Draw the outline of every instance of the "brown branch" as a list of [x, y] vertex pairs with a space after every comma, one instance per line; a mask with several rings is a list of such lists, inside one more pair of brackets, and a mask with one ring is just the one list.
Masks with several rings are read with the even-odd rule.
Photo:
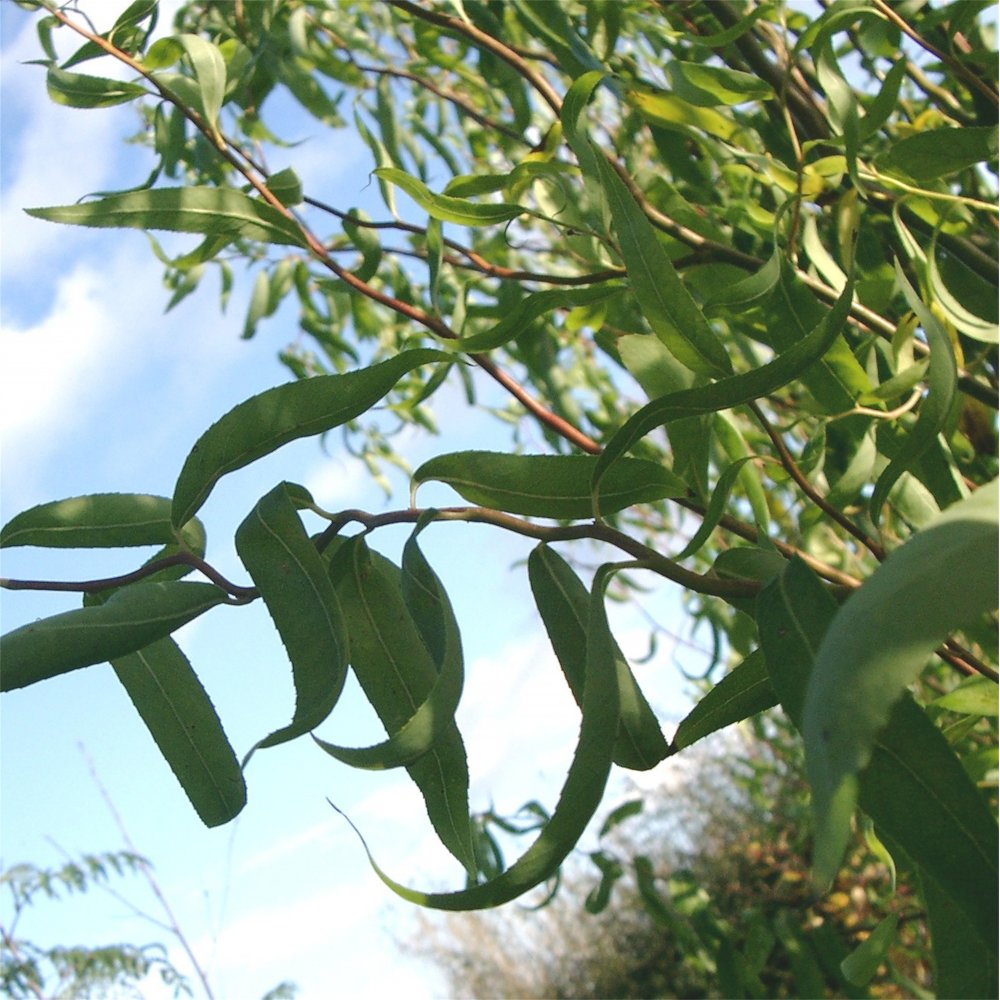
[[545, 78], [529, 65], [521, 55], [492, 36], [473, 25], [451, 16], [439, 13], [435, 10], [421, 7], [409, 0], [389, 0], [392, 5], [416, 17], [463, 36], [470, 40], [477, 47], [487, 50], [508, 64], [534, 88], [558, 118], [562, 104], [562, 100]]

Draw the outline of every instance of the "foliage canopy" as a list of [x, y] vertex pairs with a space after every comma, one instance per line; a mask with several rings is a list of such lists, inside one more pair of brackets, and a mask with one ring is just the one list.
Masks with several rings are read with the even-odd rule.
[[[891, 851], [909, 859], [922, 880], [931, 924], [962, 925], [938, 957], [940, 993], [954, 996], [961, 970], [991, 954], [997, 935], [997, 829], [989, 798], [996, 774], [997, 381], [996, 54], [981, 2], [780, 4], [615, 2], [312, 3], [307, 0], [184, 4], [171, 34], [153, 41], [156, 0], [135, 0], [105, 29], [57, 5], [34, 1], [51, 99], [81, 110], [134, 102], [155, 167], [140, 186], [28, 213], [61, 224], [191, 233], [201, 239], [173, 258], [151, 237], [175, 305], [215, 269], [227, 299], [234, 258], [256, 269], [244, 336], [292, 300], [302, 335], [282, 356], [295, 379], [243, 402], [205, 430], [182, 467], [172, 497], [100, 494], [57, 500], [17, 515], [0, 532], [0, 545], [163, 548], [133, 574], [107, 581], [10, 581], [3, 586], [82, 591], [85, 606], [17, 629], [2, 638], [4, 692], [109, 660], [199, 815], [210, 826], [232, 820], [247, 800], [242, 767], [198, 675], [170, 634], [218, 605], [263, 602], [288, 653], [297, 697], [293, 713], [245, 754], [308, 735], [325, 721], [352, 670], [389, 735], [372, 748], [319, 747], [355, 767], [407, 767], [438, 836], [466, 872], [466, 887], [442, 894], [411, 890], [375, 869], [397, 894], [446, 910], [496, 906], [551, 878], [597, 811], [612, 764], [645, 770], [713, 732], [779, 704], [803, 736], [815, 821], [814, 875], [821, 886], [837, 875], [859, 805]], [[557, 805], [524, 855], [494, 871], [484, 829], [469, 814], [466, 754], [454, 717], [464, 678], [458, 622], [417, 538], [430, 523], [473, 520], [539, 540], [528, 566], [531, 592], [581, 713], [580, 737]], [[383, 513], [321, 511], [304, 487], [285, 481], [248, 505], [235, 542], [252, 584], [232, 584], [211, 566], [198, 513], [220, 478], [298, 439], [341, 429], [372, 470], [400, 461], [388, 424], [365, 419], [380, 406], [402, 426], [434, 431], [434, 393], [459, 383], [474, 407], [485, 376], [509, 392], [513, 441], [504, 453], [447, 450], [413, 471], [411, 505]], [[723, 636], [727, 669], [668, 742], [608, 627], [604, 593], [642, 574], [683, 587], [688, 612]], [[291, 99], [332, 135], [351, 126], [368, 146], [386, 214], [378, 221], [305, 190], [274, 107]], [[586, 583], [559, 551], [581, 539], [598, 545], [600, 567]], [[468, 505], [421, 510], [414, 497], [425, 481], [448, 484]], [[399, 566], [376, 550], [379, 527], [414, 524]], [[127, 69], [124, 81], [90, 68], [111, 59]], [[81, 46], [60, 59], [54, 41], [74, 32]]]

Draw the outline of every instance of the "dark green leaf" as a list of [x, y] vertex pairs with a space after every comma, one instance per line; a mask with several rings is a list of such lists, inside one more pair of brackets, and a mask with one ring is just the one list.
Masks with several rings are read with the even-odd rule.
[[[332, 556], [330, 569], [350, 636], [350, 663], [359, 683], [390, 737], [402, 732], [426, 702], [439, 679], [439, 670], [403, 598], [400, 570], [385, 558], [369, 550], [362, 537], [343, 544]], [[453, 718], [434, 736], [432, 748], [406, 767], [422, 795], [432, 824], [440, 840], [472, 876], [476, 870], [468, 803], [468, 772], [465, 748]], [[455, 680], [453, 663], [451, 678], [445, 683], [445, 694]], [[416, 726], [427, 724], [426, 711]]]
[[166, 636], [209, 609], [226, 600], [226, 594], [216, 586], [205, 583], [171, 581], [134, 584], [119, 590], [105, 604], [65, 612], [18, 628], [0, 638], [0, 658], [4, 666], [0, 678], [0, 690], [7, 691], [19, 688], [83, 667], [115, 659], [137, 651]]
[[885, 156], [883, 162], [886, 167], [902, 172], [920, 183], [925, 183], [977, 164], [996, 159], [998, 150], [997, 126], [968, 127], [944, 128], [918, 132], [896, 142]]
[[513, 899], [552, 877], [577, 842], [599, 806], [610, 770], [612, 749], [617, 734], [619, 713], [614, 644], [607, 621], [603, 598], [609, 567], [601, 567], [595, 579], [588, 618], [588, 639], [581, 730], [573, 760], [556, 807], [533, 844], [510, 868], [484, 883], [454, 892], [423, 892], [411, 889], [393, 880], [377, 865], [369, 851], [369, 860], [381, 880], [399, 896], [417, 904], [443, 910], [470, 910], [496, 906]]
[[367, 748], [341, 747], [313, 737], [323, 750], [340, 761], [359, 768], [382, 769], [411, 765], [435, 746], [438, 740], [454, 737], [455, 717], [464, 682], [464, 668], [459, 630], [447, 594], [417, 545], [416, 536], [423, 526], [419, 526], [404, 546], [400, 594], [416, 628], [439, 673], [427, 697], [400, 729], [387, 740]]
[[777, 698], [772, 687], [764, 656], [757, 649], [734, 668], [705, 694], [678, 726], [671, 749], [676, 752], [721, 729], [750, 717], [777, 704]]
[[[516, 514], [555, 518], [583, 518], [592, 514], [591, 481], [597, 459], [591, 456], [518, 455], [492, 452], [468, 451], [438, 456], [423, 464], [413, 475], [414, 487], [431, 480], [447, 483], [469, 502]], [[687, 486], [669, 470], [653, 462], [640, 459], [625, 459], [602, 480], [600, 492], [601, 513], [612, 513], [632, 505], [686, 494]]]
[[322, 433], [345, 423], [362, 413], [386, 394], [403, 375], [420, 365], [436, 360], [453, 360], [451, 355], [429, 349], [419, 349], [404, 352], [378, 365], [343, 375], [320, 376], [276, 387], [251, 398], [233, 408], [201, 436], [184, 463], [175, 487], [172, 510], [175, 525], [189, 520], [205, 501], [215, 484], [223, 475], [245, 466], [293, 440]]
[[295, 709], [291, 723], [257, 742], [252, 750], [273, 746], [296, 738], [314, 729], [330, 714], [342, 690], [347, 671], [347, 629], [323, 559], [305, 531], [295, 509], [305, 490], [283, 482], [261, 499], [236, 532], [236, 550], [260, 592], [277, 629], [291, 663], [295, 692]]
[[634, 414], [613, 435], [598, 458], [593, 483], [598, 484], [609, 469], [624, 453], [649, 432], [678, 418], [730, 408], [775, 391], [799, 376], [823, 356], [839, 335], [848, 314], [853, 294], [853, 285], [849, 282], [833, 307], [811, 333], [770, 362], [756, 369], [720, 380], [709, 385], [680, 391], [649, 403]]
[[212, 703], [183, 653], [169, 636], [111, 663], [114, 670], [161, 752], [202, 821], [210, 828], [226, 823], [240, 812], [246, 801], [246, 789], [241, 769]]
[[931, 653], [955, 629], [975, 621], [981, 613], [995, 607], [998, 570], [997, 481], [951, 507], [892, 554], [846, 602], [823, 637], [804, 712], [803, 727], [816, 816], [818, 868], [824, 877], [831, 877], [841, 857], [854, 800], [855, 774], [866, 766], [877, 734], [887, 722], [893, 704], [924, 666]]
[[898, 918], [894, 915], [889, 915], [881, 920], [868, 937], [857, 946], [841, 963], [841, 972], [853, 985], [864, 986], [873, 979], [882, 963], [887, 957], [889, 949], [895, 943]]
[[720, 66], [677, 60], [671, 60], [667, 67], [667, 71], [673, 84], [672, 92], [689, 102], [702, 106], [735, 105], [754, 100], [766, 100], [776, 95], [770, 85], [756, 75]]
[[[541, 544], [529, 555], [528, 566], [531, 589], [551, 643], [575, 700], [583, 707], [588, 632], [589, 596], [585, 587], [568, 564], [549, 546]], [[658, 721], [637, 683], [617, 643], [612, 640], [618, 681], [620, 712], [619, 734], [614, 747], [613, 760], [619, 766], [635, 770], [649, 770], [666, 757], [668, 749]]]

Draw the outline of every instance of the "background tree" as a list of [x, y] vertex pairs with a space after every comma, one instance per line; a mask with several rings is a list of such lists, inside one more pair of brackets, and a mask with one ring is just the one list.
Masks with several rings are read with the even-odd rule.
[[[35, 3], [52, 98], [81, 109], [136, 102], [155, 167], [138, 188], [29, 212], [54, 222], [197, 233], [202, 241], [180, 256], [161, 255], [174, 304], [216, 268], [227, 298], [234, 260], [256, 268], [245, 336], [289, 298], [296, 303], [303, 337], [282, 356], [297, 377], [223, 414], [194, 445], [170, 498], [100, 493], [35, 507], [5, 525], [0, 544], [69, 547], [163, 546], [134, 573], [100, 581], [4, 580], [4, 586], [83, 592], [85, 606], [12, 631], [3, 640], [5, 691], [108, 659], [205, 824], [227, 823], [246, 803], [243, 769], [194, 670], [170, 634], [215, 606], [263, 601], [288, 652], [297, 694], [294, 713], [244, 754], [310, 734], [328, 717], [351, 669], [389, 734], [385, 742], [359, 750], [316, 738], [326, 753], [357, 767], [405, 767], [423, 795], [434, 831], [467, 873], [464, 890], [425, 893], [380, 876], [403, 898], [445, 909], [497, 906], [543, 882], [557, 870], [597, 810], [611, 765], [645, 770], [714, 731], [778, 704], [803, 736], [815, 827], [814, 876], [822, 886], [836, 878], [859, 804], [886, 846], [918, 874], [936, 951], [938, 992], [949, 995], [990, 994], [996, 925], [996, 826], [988, 797], [995, 772], [996, 586], [996, 60], [982, 5], [831, 4], [813, 11], [767, 3], [412, 4], [194, 3], [182, 7], [172, 36], [148, 43], [157, 3], [136, 0], [107, 29], [48, 3]], [[528, 851], [498, 872], [468, 808], [465, 750], [454, 717], [464, 678], [458, 629], [445, 592], [416, 541], [427, 526], [457, 519], [537, 539], [527, 580], [582, 716], [579, 740], [559, 801]], [[474, 506], [323, 512], [304, 488], [285, 481], [248, 507], [234, 540], [251, 581], [231, 583], [210, 564], [198, 512], [220, 478], [295, 439], [340, 429], [376, 475], [396, 454], [394, 427], [434, 429], [434, 393], [457, 381], [475, 406], [485, 377], [509, 394], [510, 449], [442, 452], [412, 472], [413, 489], [443, 482]], [[651, 578], [683, 587], [689, 616], [718, 635], [720, 676], [668, 742], [607, 626], [605, 590], [627, 599]], [[371, 221], [327, 192], [304, 191], [270, 106], [284, 92], [331, 130], [352, 122], [369, 146], [388, 218]], [[388, 524], [415, 525], [398, 565], [368, 546]], [[599, 567], [583, 581], [561, 552], [584, 540]], [[79, 69], [107, 56], [130, 73], [125, 81]], [[70, 59], [58, 59], [52, 37], [70, 31], [82, 40]], [[896, 924], [890, 913], [874, 944], [888, 947]]]

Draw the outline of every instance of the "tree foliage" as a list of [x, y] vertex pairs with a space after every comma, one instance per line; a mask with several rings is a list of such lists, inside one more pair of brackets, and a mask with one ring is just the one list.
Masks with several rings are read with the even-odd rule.
[[[883, 842], [918, 871], [933, 933], [948, 946], [937, 957], [940, 994], [959, 995], [996, 941], [997, 831], [989, 797], [995, 774], [997, 475], [996, 53], [983, 2], [826, 4], [601, 2], [310, 3], [304, 0], [184, 4], [171, 34], [152, 39], [156, 0], [135, 0], [106, 28], [47, 2], [35, 3], [49, 95], [76, 109], [135, 103], [154, 168], [137, 187], [28, 211], [54, 223], [145, 230], [164, 265], [171, 307], [217, 270], [226, 300], [236, 259], [256, 272], [243, 333], [248, 338], [286, 301], [294, 302], [302, 335], [281, 355], [295, 378], [224, 413], [193, 445], [171, 497], [101, 494], [58, 500], [19, 514], [2, 529], [0, 545], [163, 547], [131, 575], [104, 581], [8, 581], [3, 586], [80, 591], [85, 604], [3, 637], [5, 692], [109, 659], [194, 807], [209, 826], [228, 822], [246, 802], [243, 770], [198, 675], [170, 634], [218, 605], [263, 602], [289, 655], [297, 703], [248, 753], [311, 734], [325, 720], [352, 670], [389, 735], [374, 748], [320, 747], [359, 767], [405, 767], [423, 796], [433, 829], [467, 874], [464, 889], [417, 892], [376, 871], [401, 896], [436, 908], [481, 908], [510, 900], [552, 877], [597, 811], [612, 763], [644, 770], [715, 731], [778, 704], [802, 734], [813, 801], [815, 879], [829, 885], [840, 867], [858, 807], [873, 820]], [[521, 858], [496, 872], [469, 809], [465, 746], [454, 720], [463, 674], [459, 631], [445, 589], [419, 549], [419, 532], [466, 520], [536, 539], [528, 583], [582, 716], [578, 743], [558, 802]], [[458, 384], [475, 407], [489, 378], [509, 394], [510, 447], [501, 453], [447, 449], [413, 471], [411, 505], [381, 513], [321, 510], [303, 487], [287, 481], [248, 503], [235, 543], [252, 583], [234, 584], [212, 567], [198, 515], [219, 479], [298, 439], [340, 430], [377, 477], [385, 462], [401, 463], [391, 424], [434, 432], [435, 393]], [[720, 635], [728, 667], [668, 742], [608, 627], [604, 592], [656, 577], [682, 588], [688, 613]], [[386, 212], [377, 220], [303, 185], [277, 107], [292, 100], [330, 143], [347, 126], [365, 141]], [[400, 566], [378, 552], [378, 528], [413, 524]], [[468, 505], [421, 510], [418, 487], [431, 480], [451, 487]], [[585, 581], [567, 561], [568, 542], [593, 542], [601, 566]], [[169, 257], [151, 234], [162, 230], [198, 236], [189, 251]], [[81, 43], [67, 59], [54, 43], [70, 33]], [[108, 59], [126, 69], [125, 81], [100, 73]]]

